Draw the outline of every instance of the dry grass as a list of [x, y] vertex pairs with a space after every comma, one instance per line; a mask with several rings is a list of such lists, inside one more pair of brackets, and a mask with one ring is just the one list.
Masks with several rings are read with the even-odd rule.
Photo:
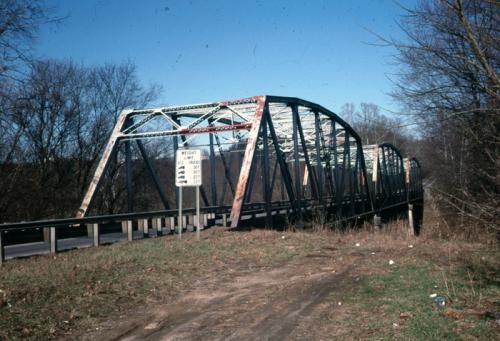
[[186, 234], [181, 241], [174, 237], [169, 237], [119, 243], [105, 247], [77, 250], [59, 254], [55, 257], [45, 256], [9, 261], [0, 270], [0, 287], [2, 291], [0, 305], [0, 340], [21, 338], [40, 339], [59, 337], [67, 337], [75, 332], [96, 329], [103, 320], [124, 314], [135, 306], [166, 300], [191, 286], [194, 279], [220, 272], [230, 272], [241, 266], [252, 269], [275, 265], [283, 260], [302, 256], [322, 243], [320, 236], [302, 233], [290, 234], [283, 240], [280, 233], [269, 231], [255, 231], [238, 233], [212, 229], [204, 233], [201, 241], [197, 242], [193, 234]]
[[[441, 339], [463, 334], [470, 338], [487, 339], [499, 335], [494, 323], [485, 317], [486, 312], [498, 312], [500, 304], [499, 274], [500, 260], [497, 246], [487, 243], [475, 243], [457, 239], [447, 240], [426, 232], [426, 224], [419, 238], [408, 236], [406, 221], [395, 221], [376, 233], [370, 225], [349, 229], [332, 231], [322, 227], [313, 232], [281, 232], [262, 230], [247, 232], [229, 232], [219, 229], [205, 230], [199, 243], [188, 233], [182, 241], [169, 237], [121, 243], [106, 247], [60, 253], [57, 257], [42, 257], [10, 261], [0, 271], [0, 335], [0, 340], [21, 338], [34, 339], [60, 338], [71, 339], [100, 327], [104, 322], [126, 315], [140, 306], [170, 302], [175, 296], [190, 289], [194, 283], [216, 278], [222, 273], [228, 276], [243, 270], [247, 273], [264, 269], [274, 269], [292, 261], [311, 262], [311, 269], [337, 267], [355, 262], [348, 286], [332, 295], [324, 304], [337, 307], [339, 299], [347, 303], [328, 316], [336, 330], [322, 325], [318, 330], [318, 338], [336, 337], [346, 339]], [[446, 297], [448, 308], [454, 309], [449, 317], [436, 308], [429, 296], [434, 291]], [[401, 313], [409, 313], [412, 317], [399, 318]], [[396, 263], [389, 267], [388, 260], [392, 260]], [[429, 334], [424, 331], [430, 328], [434, 331]], [[399, 328], [392, 328], [393, 323], [399, 324]]]
[[[358, 245], [356, 252], [367, 256], [357, 266], [356, 273], [358, 284], [332, 298], [332, 303], [348, 296], [347, 303], [331, 322], [338, 326], [342, 325], [344, 332], [334, 333], [335, 337], [345, 339], [373, 339], [422, 340], [467, 339], [491, 340], [500, 338], [500, 321], [498, 317], [500, 306], [500, 255], [497, 244], [490, 242], [471, 242], [470, 238], [458, 237], [446, 240], [442, 234], [438, 239], [435, 233], [428, 232], [425, 224], [421, 236], [417, 238], [408, 235], [408, 224], [404, 221], [395, 221], [383, 226], [382, 230], [374, 232], [373, 227], [369, 225], [340, 232], [334, 232], [330, 235], [341, 244]], [[428, 295], [433, 294], [444, 296], [446, 303], [445, 309], [439, 309]], [[390, 260], [394, 261], [394, 265], [389, 265]]]
[[466, 220], [452, 212], [447, 212], [442, 210], [432, 196], [426, 196], [426, 205], [424, 211], [424, 223], [425, 229], [422, 230], [421, 237], [425, 239], [440, 240], [450, 240], [485, 243], [493, 245], [500, 243], [500, 236], [498, 226], [496, 230], [490, 227], [486, 227], [476, 222], [470, 220]]

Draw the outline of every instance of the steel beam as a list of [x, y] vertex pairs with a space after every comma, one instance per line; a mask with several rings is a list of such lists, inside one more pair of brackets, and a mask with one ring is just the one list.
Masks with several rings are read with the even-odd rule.
[[272, 223], [271, 200], [271, 195], [269, 183], [269, 158], [268, 137], [267, 122], [262, 123], [262, 132], [263, 154], [263, 165], [262, 169], [263, 175], [263, 185], [265, 202], [266, 214], [266, 227], [268, 228], [272, 227], [273, 221]]
[[295, 205], [299, 211], [295, 212], [298, 214], [297, 219], [299, 225], [302, 225], [302, 204], [301, 199], [302, 195], [301, 180], [301, 176], [299, 156], [298, 128], [299, 124], [298, 112], [297, 105], [292, 105], [293, 131], [292, 130], [293, 150], [293, 155], [295, 178], [295, 187], [296, 201]]
[[237, 227], [240, 220], [243, 202], [247, 188], [247, 185], [249, 174], [253, 161], [259, 133], [262, 122], [263, 111], [266, 101], [266, 97], [259, 97], [258, 99], [256, 111], [248, 137], [244, 158], [238, 181], [234, 200], [231, 211], [231, 227]]
[[320, 127], [321, 121], [320, 123], [320, 118], [318, 112], [314, 112], [315, 120], [315, 133], [316, 137], [315, 142], [316, 164], [316, 168], [317, 174], [316, 172], [317, 184], [318, 188], [317, 189], [318, 197], [320, 204], [324, 207], [325, 205], [323, 197], [323, 170], [321, 154], [321, 139], [322, 135]]
[[105, 172], [108, 166], [111, 155], [115, 152], [118, 140], [121, 134], [121, 131], [124, 125], [128, 115], [133, 111], [131, 110], [125, 110], [120, 113], [109, 140], [97, 167], [94, 176], [91, 181], [84, 197], [81, 205], [76, 215], [77, 219], [85, 216], [92, 201], [94, 197], [102, 178], [103, 173]]
[[214, 143], [214, 139], [213, 134], [209, 134], [210, 152], [209, 156], [210, 164], [210, 177], [211, 193], [212, 205], [217, 205], [216, 181], [216, 165], [215, 160]]

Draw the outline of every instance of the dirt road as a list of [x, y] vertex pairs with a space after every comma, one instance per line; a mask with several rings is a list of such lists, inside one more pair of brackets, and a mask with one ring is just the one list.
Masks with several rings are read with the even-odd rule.
[[115, 324], [110, 321], [104, 332], [89, 337], [104, 340], [242, 340], [321, 339], [321, 335], [331, 335], [335, 326], [332, 317], [342, 313], [342, 289], [356, 281], [350, 274], [356, 257], [338, 262], [334, 249], [324, 249], [306, 257], [270, 268], [250, 269], [244, 264], [230, 273], [213, 273], [205, 278], [199, 279], [195, 285], [196, 289], [187, 292], [174, 301], [154, 307], [145, 307]]

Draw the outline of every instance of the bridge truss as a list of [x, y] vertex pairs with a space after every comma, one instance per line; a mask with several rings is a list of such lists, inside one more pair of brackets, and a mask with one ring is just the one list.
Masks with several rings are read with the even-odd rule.
[[178, 195], [168, 197], [159, 178], [156, 174], [142, 142], [151, 139], [167, 139], [173, 146], [172, 158], [178, 148], [204, 148], [208, 153], [204, 185], [201, 190], [205, 207], [230, 207], [230, 221], [232, 227], [238, 227], [245, 212], [259, 206], [265, 214], [265, 226], [272, 226], [280, 210], [286, 209], [288, 221], [299, 222], [314, 210], [328, 218], [340, 221], [374, 214], [389, 207], [400, 206], [421, 199], [422, 193], [420, 166], [416, 160], [404, 160], [398, 149], [390, 144], [363, 147], [359, 136], [348, 124], [337, 115], [322, 106], [297, 98], [270, 96], [259, 96], [239, 100], [186, 106], [124, 111], [120, 116], [78, 213], [79, 218], [86, 215], [102, 181], [113, 154], [117, 153], [120, 147], [124, 145], [130, 209], [133, 205], [131, 191], [130, 144], [135, 142], [148, 168], [165, 209], [178, 205]]
[[[57, 241], [75, 233], [78, 228], [86, 229], [89, 240], [81, 243], [96, 246], [102, 242], [103, 233], [122, 229], [114, 241], [124, 238], [130, 240], [149, 235], [151, 226], [157, 234], [174, 232], [176, 226], [186, 227], [194, 225], [194, 201], [187, 195], [183, 195], [184, 217], [176, 217], [179, 197], [172, 175], [176, 150], [186, 148], [202, 149], [205, 155], [203, 163], [203, 185], [200, 190], [202, 199], [203, 226], [209, 226], [218, 222], [236, 228], [250, 224], [256, 226], [259, 218], [266, 227], [294, 224], [300, 226], [309, 221], [332, 222], [339, 225], [374, 218], [376, 225], [380, 223], [380, 219], [395, 216], [409, 217], [411, 231], [418, 233], [423, 211], [422, 169], [415, 158], [404, 158], [396, 147], [388, 143], [363, 146], [357, 132], [337, 115], [322, 106], [297, 98], [270, 96], [257, 96], [238, 100], [193, 105], [124, 111], [120, 114], [75, 218], [6, 224], [0, 225], [0, 264], [4, 257], [5, 236], [22, 231], [44, 230], [44, 240], [49, 242], [51, 254], [62, 248]], [[127, 196], [126, 204], [128, 212], [104, 216], [93, 214], [105, 183], [124, 179]], [[162, 206], [135, 213], [134, 192], [144, 190], [133, 183], [135, 166], [139, 162], [143, 162]], [[109, 169], [121, 163], [122, 177], [111, 177]], [[151, 145], [169, 147], [151, 155]], [[170, 168], [170, 173], [165, 173], [165, 168]]]

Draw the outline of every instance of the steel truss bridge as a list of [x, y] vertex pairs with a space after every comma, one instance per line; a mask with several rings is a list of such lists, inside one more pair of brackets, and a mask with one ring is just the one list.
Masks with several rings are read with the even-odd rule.
[[[179, 199], [178, 190], [172, 187], [173, 179], [164, 179], [157, 171], [173, 162], [176, 149], [195, 148], [204, 150], [202, 200], [203, 226], [230, 224], [232, 228], [260, 224], [269, 227], [288, 225], [302, 226], [311, 221], [341, 226], [374, 218], [377, 225], [382, 217], [404, 216], [409, 218], [411, 231], [418, 232], [423, 210], [422, 170], [416, 158], [405, 158], [396, 147], [388, 143], [363, 146], [357, 132], [337, 115], [322, 106], [297, 98], [270, 96], [258, 96], [238, 100], [193, 105], [122, 111], [118, 119], [75, 218], [51, 220], [0, 225], [0, 260], [5, 258], [5, 241], [10, 233], [21, 230], [43, 229], [47, 247], [40, 252], [54, 252], [71, 246], [62, 246], [64, 239], [80, 228], [86, 232], [86, 242], [80, 241], [80, 246], [96, 245], [125, 238], [133, 238], [174, 232], [176, 227], [191, 228], [194, 223], [194, 201], [184, 195], [184, 217], [176, 216]], [[108, 168], [118, 159], [124, 159], [122, 170], [126, 190], [128, 213], [102, 216], [91, 214], [103, 183], [109, 181]], [[162, 208], [146, 212], [134, 212], [133, 164], [144, 162]], [[165, 144], [173, 147], [151, 159], [147, 143]], [[140, 157], [133, 157], [132, 148]]]

